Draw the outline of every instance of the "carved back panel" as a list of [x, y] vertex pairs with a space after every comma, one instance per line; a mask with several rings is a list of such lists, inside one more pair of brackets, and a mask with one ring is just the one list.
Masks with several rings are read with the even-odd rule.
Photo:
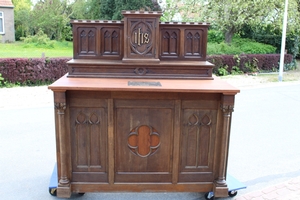
[[205, 23], [163, 22], [159, 22], [159, 17], [163, 14], [160, 12], [152, 12], [148, 13], [131, 11], [123, 11], [124, 21], [77, 20], [72, 21], [73, 28], [74, 56], [75, 59], [102, 59], [123, 60], [123, 62], [139, 62], [144, 61], [157, 62], [170, 59], [185, 60], [191, 60], [206, 61], [207, 35], [207, 30], [209, 25]]
[[73, 45], [74, 43], [73, 51], [74, 49], [73, 55], [74, 59], [114, 59], [121, 60], [123, 56], [123, 37], [124, 39], [123, 30], [123, 23], [120, 21], [110, 21], [112, 22], [104, 21], [91, 21], [75, 20], [72, 22], [73, 26]]
[[208, 24], [204, 23], [164, 22], [158, 22], [162, 12], [132, 11], [123, 11], [124, 21], [79, 20], [75, 20], [71, 22], [73, 27], [74, 59], [68, 62], [69, 70], [69, 77], [96, 77], [101, 78], [105, 77], [132, 78], [166, 78], [170, 79], [174, 78], [179, 79], [212, 79], [212, 72], [213, 64], [206, 62], [207, 34]]

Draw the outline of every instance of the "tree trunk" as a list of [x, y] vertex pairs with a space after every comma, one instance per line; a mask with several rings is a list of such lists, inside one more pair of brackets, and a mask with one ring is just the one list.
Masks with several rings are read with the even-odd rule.
[[225, 41], [228, 45], [229, 44], [232, 42], [232, 38], [233, 38], [235, 32], [235, 28], [233, 27], [229, 27], [225, 32]]

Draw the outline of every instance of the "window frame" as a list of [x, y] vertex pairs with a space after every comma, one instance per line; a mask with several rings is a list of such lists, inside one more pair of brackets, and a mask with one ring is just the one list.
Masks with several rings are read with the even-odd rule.
[[0, 34], [5, 34], [5, 28], [4, 23], [5, 25], [4, 20], [4, 13], [5, 12], [1, 11], [0, 12], [2, 15], [1, 14], [0, 19], [2, 19], [2, 24], [0, 21], [0, 26], [2, 26], [2, 33], [0, 30]]

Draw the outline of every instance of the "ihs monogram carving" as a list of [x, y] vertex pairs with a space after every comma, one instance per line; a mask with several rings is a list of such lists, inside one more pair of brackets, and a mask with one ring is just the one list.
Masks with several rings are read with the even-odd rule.
[[153, 127], [145, 125], [142, 125], [137, 127], [132, 130], [131, 131], [128, 137], [128, 146], [132, 153], [141, 157], [147, 157], [155, 153], [159, 147], [160, 145], [160, 139], [159, 135], [155, 129]]
[[151, 41], [152, 35], [152, 25], [154, 25], [150, 22], [136, 22], [132, 24], [131, 38], [130, 42], [132, 51], [137, 54], [142, 55], [146, 54], [152, 50], [152, 39]]

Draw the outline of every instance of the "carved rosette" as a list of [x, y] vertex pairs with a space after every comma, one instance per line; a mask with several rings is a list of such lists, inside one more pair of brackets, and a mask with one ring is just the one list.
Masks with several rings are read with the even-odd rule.
[[148, 73], [148, 70], [146, 68], [138, 67], [133, 71], [138, 75], [144, 75]]
[[135, 128], [129, 133], [128, 140], [128, 146], [132, 153], [133, 153], [138, 156], [143, 157], [147, 157], [154, 154], [156, 152], [160, 145], [160, 139], [159, 135], [155, 129], [153, 127], [145, 125], [142, 125]]

